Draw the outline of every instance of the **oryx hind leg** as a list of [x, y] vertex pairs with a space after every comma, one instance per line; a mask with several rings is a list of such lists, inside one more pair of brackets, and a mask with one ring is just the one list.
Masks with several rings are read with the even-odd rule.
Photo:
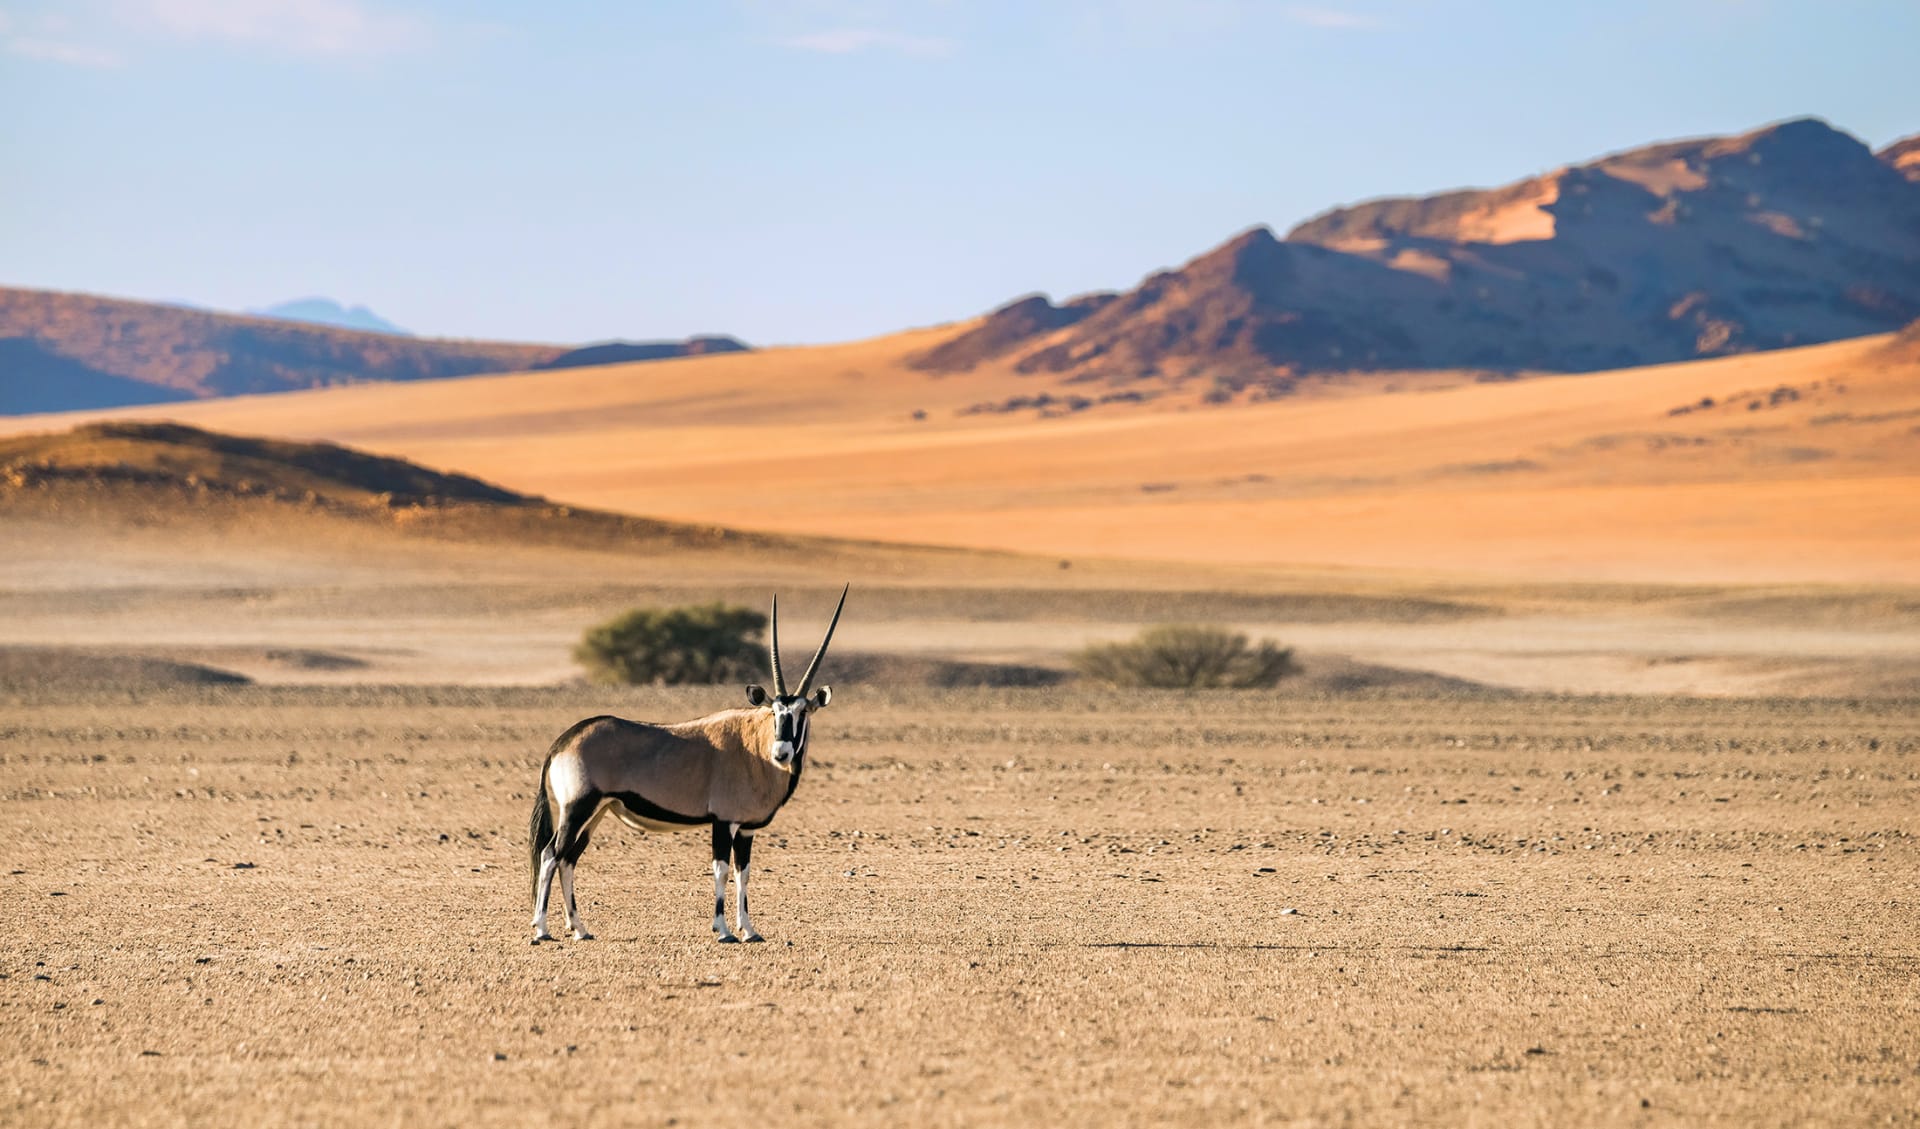
[[733, 838], [733, 825], [717, 820], [712, 825], [712, 865], [715, 887], [713, 924], [712, 929], [720, 943], [734, 943], [740, 940], [729, 931], [725, 915], [725, 901], [726, 881]]
[[604, 802], [603, 798], [589, 795], [574, 799], [563, 807], [555, 828], [554, 848], [562, 891], [566, 926], [575, 940], [590, 940], [594, 937], [586, 928], [579, 913], [574, 893], [574, 875], [577, 861], [586, 848], [593, 825], [597, 820]]
[[551, 887], [558, 865], [558, 858], [553, 847], [550, 843], [542, 849], [535, 885], [536, 895], [532, 924], [534, 931], [533, 944], [554, 940], [548, 931], [547, 918]]

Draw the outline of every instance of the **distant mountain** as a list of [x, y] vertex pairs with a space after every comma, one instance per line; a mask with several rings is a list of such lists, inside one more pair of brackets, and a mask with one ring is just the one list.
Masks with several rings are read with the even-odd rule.
[[411, 332], [381, 317], [362, 304], [347, 308], [331, 298], [309, 297], [285, 302], [248, 312], [257, 316], [400, 336], [414, 336]]
[[1626, 152], [1500, 188], [1375, 201], [1331, 211], [1297, 226], [1281, 241], [1264, 227], [1251, 230], [1175, 270], [1156, 273], [1127, 294], [1093, 296], [1060, 306], [1030, 296], [994, 312], [914, 359], [930, 371], [958, 371], [992, 359], [1022, 371], [1113, 383], [1211, 377], [1225, 396], [1250, 386], [1272, 395], [1309, 373], [1428, 368], [1581, 371], [1768, 349], [1888, 331], [1920, 315], [1920, 184], [1907, 179], [1910, 149], [1874, 155], [1861, 142], [1816, 120], [1802, 118], [1738, 136], [1668, 143]]
[[607, 363], [746, 348], [732, 338], [698, 338], [682, 343], [592, 346], [580, 351], [564, 346], [420, 338], [78, 294], [0, 288], [0, 414], [95, 409], [371, 382], [406, 381], [533, 369], [566, 364]]

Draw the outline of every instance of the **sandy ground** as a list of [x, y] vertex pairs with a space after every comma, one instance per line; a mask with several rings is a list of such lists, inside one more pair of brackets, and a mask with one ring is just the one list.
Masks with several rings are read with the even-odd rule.
[[436, 542], [366, 525], [295, 515], [212, 529], [173, 513], [157, 524], [126, 526], [14, 519], [0, 549], [0, 646], [195, 662], [267, 683], [547, 685], [580, 677], [570, 651], [587, 627], [630, 608], [722, 600], [758, 607], [779, 590], [791, 633], [820, 629], [841, 582], [855, 585], [841, 642], [850, 652], [1067, 669], [1074, 650], [1165, 622], [1217, 622], [1295, 648], [1304, 658], [1353, 660], [1525, 691], [1718, 695], [1920, 695], [1920, 597], [1912, 589], [1823, 585], [1521, 585], [1420, 573], [1215, 568], [1087, 560], [1063, 570], [1056, 559], [853, 546], [820, 560], [812, 552], [590, 551], [551, 545]]
[[0, 1122], [17, 1125], [446, 1123], [825, 1124], [1913, 1124], [1920, 1079], [1920, 950], [1911, 931], [1920, 867], [1913, 831], [1920, 715], [1906, 704], [1524, 698], [1326, 699], [1009, 692], [840, 694], [816, 725], [815, 764], [756, 855], [755, 917], [769, 945], [721, 947], [710, 940], [704, 841], [605, 830], [581, 866], [583, 909], [599, 941], [527, 946], [524, 826], [540, 750], [577, 716], [685, 717], [714, 705], [713, 692], [255, 688], [12, 695], [0, 702], [5, 947], [0, 949]]
[[[1140, 404], [968, 414], [969, 406], [1038, 394], [1101, 396], [1106, 387], [1062, 385], [997, 369], [941, 378], [907, 369], [902, 360], [953, 327], [851, 344], [432, 383], [352, 387], [121, 412], [244, 433], [330, 439], [470, 473], [576, 505], [762, 530], [1003, 549], [1070, 557], [1463, 572], [1535, 580], [1845, 583], [1920, 583], [1920, 365], [1883, 358], [1884, 338], [1618, 372], [1485, 383], [1470, 372], [1332, 379], [1285, 401], [1206, 406], [1197, 384]], [[0, 419], [5, 432], [66, 427], [79, 416]]]

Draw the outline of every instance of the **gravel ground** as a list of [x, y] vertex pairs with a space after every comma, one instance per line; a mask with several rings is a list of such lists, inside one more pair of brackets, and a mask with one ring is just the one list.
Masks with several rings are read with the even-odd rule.
[[596, 712], [672, 720], [733, 704], [734, 692], [247, 687], [22, 691], [0, 701], [0, 1123], [26, 1125], [579, 1123], [778, 1124], [1914, 1124], [1920, 1103], [1920, 826], [1920, 703], [1900, 702], [1109, 694], [1083, 689], [888, 693], [849, 687], [817, 722], [809, 774], [755, 854], [754, 917], [768, 945], [714, 945], [705, 835], [646, 836], [606, 823], [579, 872], [583, 911], [599, 940], [528, 946], [525, 824], [541, 753], [569, 722]]

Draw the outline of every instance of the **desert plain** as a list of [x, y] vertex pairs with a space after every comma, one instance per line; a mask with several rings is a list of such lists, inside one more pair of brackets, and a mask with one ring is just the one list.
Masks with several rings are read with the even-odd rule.
[[816, 763], [756, 856], [755, 916], [769, 944], [714, 945], [703, 839], [603, 831], [581, 866], [582, 910], [599, 939], [529, 947], [524, 827], [541, 746], [577, 715], [682, 716], [713, 705], [709, 691], [253, 686], [12, 694], [6, 707], [7, 952], [0, 989], [7, 1123], [498, 1123], [534, 1119], [643, 1124], [1158, 1123], [1911, 1124], [1916, 1076], [1916, 718], [1909, 702], [1375, 694], [1199, 695], [844, 687], [818, 725]]
[[[1069, 412], [968, 410], [1021, 387], [1013, 375], [905, 382], [898, 343], [230, 400], [119, 413], [253, 434], [342, 440], [547, 496], [515, 515], [69, 475], [6, 492], [0, 519], [0, 832], [7, 945], [0, 949], [0, 1122], [23, 1125], [520, 1123], [547, 1118], [615, 1124], [1913, 1124], [1919, 1103], [1920, 594], [1916, 593], [1914, 366], [1873, 340], [1685, 366], [1500, 383], [1433, 375], [1218, 411], [1174, 401]], [[568, 656], [583, 628], [629, 606], [782, 597], [783, 640], [809, 648], [844, 580], [854, 583], [804, 781], [755, 854], [754, 913], [767, 945], [714, 945], [705, 839], [603, 829], [581, 865], [581, 906], [598, 940], [529, 947], [525, 826], [545, 746], [574, 720], [599, 713], [672, 721], [735, 704], [739, 689], [589, 687]], [[1175, 620], [1217, 622], [1295, 647], [1303, 672], [1271, 692], [1126, 692], [1065, 677], [1073, 649]], [[695, 524], [592, 525], [589, 506]], [[21, 435], [85, 420], [8, 420]]]

